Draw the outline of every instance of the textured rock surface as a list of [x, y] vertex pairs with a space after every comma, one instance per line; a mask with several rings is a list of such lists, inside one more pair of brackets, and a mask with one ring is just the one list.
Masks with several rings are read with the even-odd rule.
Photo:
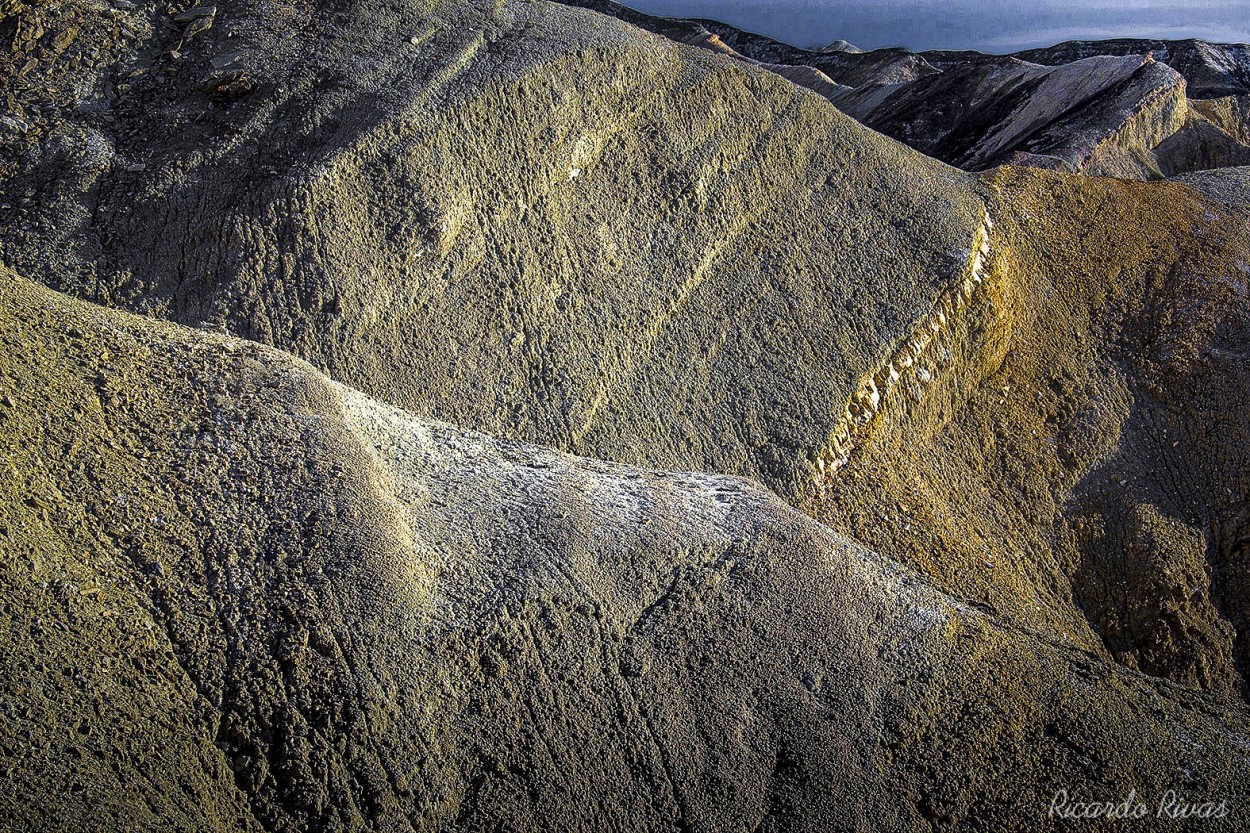
[[1215, 44], [1193, 39], [1178, 41], [1131, 39], [1113, 39], [1093, 42], [1072, 41], [1054, 46], [1018, 53], [1019, 59], [1046, 65], [1062, 64], [1096, 55], [1120, 56], [1153, 53], [1156, 58], [1180, 72], [1188, 81], [1191, 94], [1196, 98], [1207, 99], [1250, 94], [1250, 47], [1245, 44]]
[[1025, 634], [949, 599], [906, 571], [797, 513], [757, 486], [734, 478], [646, 471], [563, 456], [420, 420], [329, 381], [309, 367], [269, 349], [98, 310], [25, 283], [3, 275], [2, 533], [4, 610], [0, 764], [8, 781], [0, 813], [7, 828], [102, 829], [516, 829], [828, 829], [828, 824], [901, 830], [972, 821], [995, 828], [1042, 825], [1054, 790], [1081, 783], [1103, 795], [1174, 788], [1243, 805], [1250, 767], [1246, 709], [1104, 664], [1083, 652]]
[[1095, 57], [1049, 69], [1008, 58], [953, 66], [881, 98], [876, 87], [860, 88], [840, 105], [872, 127], [911, 142], [921, 150], [975, 171], [1008, 162], [1141, 179], [1160, 176], [1160, 163], [1153, 150], [1185, 126], [1188, 110], [1183, 77], [1172, 69], [1141, 55], [1123, 58]]
[[1233, 210], [1250, 216], [1250, 166], [1209, 171], [1196, 172], [1178, 176], [1177, 180], [1193, 187], [1211, 199]]
[[[874, 365], [966, 261], [983, 203], [970, 179], [863, 129], [813, 95], [767, 72], [651, 37], [609, 18], [556, 4], [433, 4], [367, 13], [329, 2], [295, 34], [265, 5], [220, 12], [215, 26], [129, 84], [106, 118], [69, 110], [11, 186], [34, 195], [3, 227], [9, 264], [37, 270], [55, 287], [87, 298], [275, 344], [384, 400], [468, 427], [621, 461], [753, 475], [783, 494], [796, 494], [848, 393], [847, 381]], [[219, 104], [202, 89], [224, 61], [256, 90]]]
[[[814, 493], [814, 512], [836, 527], [920, 569], [957, 596], [980, 602], [1014, 620], [1190, 685], [1244, 693], [1246, 667], [1244, 567], [1247, 438], [1244, 415], [1250, 384], [1245, 362], [1247, 310], [1245, 289], [1250, 261], [1244, 218], [1227, 214], [1177, 185], [1147, 185], [1018, 171], [994, 176], [996, 221], [986, 276], [960, 315], [949, 317], [933, 351], [923, 354], [911, 376], [925, 384], [900, 385], [895, 406], [867, 425], [849, 464]], [[1164, 632], [1133, 639], [1124, 634], [1146, 619]]]
[[[19, 829], [829, 829], [1043, 829], [1055, 789], [1108, 800], [1165, 793], [1231, 803], [1224, 829], [1244, 828], [1250, 726], [1247, 585], [1247, 247], [1244, 168], [1206, 172], [1155, 185], [1008, 168], [976, 179], [878, 135], [778, 73], [837, 96], [886, 76], [911, 89], [956, 78], [939, 56], [833, 51], [815, 69], [753, 36], [686, 28], [680, 45], [587, 10], [546, 2], [252, 3], [190, 8], [70, 1], [6, 7], [0, 31], [10, 42], [0, 164], [0, 526], [4, 675], [0, 683], [0, 827]], [[1169, 174], [1161, 159], [1211, 159], [1231, 147], [1195, 119], [1239, 143], [1240, 97], [1189, 102], [1176, 70], [1157, 60], [1095, 56], [1052, 70], [1006, 58], [981, 79], [995, 95], [985, 164], [1044, 138], [1049, 159], [1135, 176]], [[1048, 100], [1085, 84], [1089, 102], [1062, 114]]]

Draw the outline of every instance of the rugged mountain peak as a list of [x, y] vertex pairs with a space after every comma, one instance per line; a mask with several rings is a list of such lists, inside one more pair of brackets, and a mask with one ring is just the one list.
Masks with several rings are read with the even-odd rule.
[[848, 41], [844, 39], [838, 39], [829, 44], [818, 51], [825, 54], [832, 53], [847, 53], [860, 54], [864, 52], [863, 50]]

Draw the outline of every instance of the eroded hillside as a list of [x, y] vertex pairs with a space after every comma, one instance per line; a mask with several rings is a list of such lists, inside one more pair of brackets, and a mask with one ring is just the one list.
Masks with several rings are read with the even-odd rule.
[[[176, 62], [150, 41], [135, 60], [145, 72], [114, 95], [107, 80], [86, 99], [110, 107], [107, 119], [67, 107], [50, 124], [42, 153], [13, 183], [35, 195], [4, 228], [10, 264], [47, 275], [50, 285], [92, 300], [229, 332], [288, 349], [346, 382], [422, 414], [494, 433], [632, 463], [753, 475], [786, 495], [811, 479], [808, 451], [822, 443], [850, 379], [877, 360], [967, 259], [984, 201], [966, 176], [864, 130], [825, 103], [772, 74], [673, 46], [603, 16], [554, 4], [402, 6], [381, 17], [329, 3], [292, 41], [264, 7], [222, 10], [211, 28], [183, 44]], [[224, 101], [204, 91], [203, 78], [225, 59], [252, 89]]]
[[922, 352], [905, 340], [903, 377], [888, 365], [874, 376], [883, 391], [881, 413], [856, 423], [862, 438], [848, 465], [819, 483], [812, 498], [816, 515], [885, 551], [898, 554], [954, 592], [1019, 620], [1148, 671], [1196, 686], [1243, 694], [1248, 664], [1244, 583], [1247, 438], [1244, 415], [1250, 384], [1246, 361], [1250, 259], [1244, 218], [1223, 212], [1187, 188], [1080, 178], [1020, 169], [991, 177], [999, 220], [989, 238], [984, 282], [969, 282], [967, 308], [948, 316]]
[[830, 50], [826, 74], [749, 35], [686, 30], [681, 45], [593, 11], [550, 2], [243, 2], [228, 7], [57, 1], [3, 5], [0, 34], [10, 45], [0, 171], [0, 544], [4, 605], [0, 827], [72, 829], [828, 829], [1044, 829], [1056, 789], [1228, 801], [1234, 812], [1211, 829], [1240, 830], [1250, 795], [1247, 614], [1247, 192], [1244, 167], [1189, 174], [1172, 183], [1129, 182], [1013, 167], [971, 176], [863, 127], [830, 104], [887, 76], [900, 92], [962, 82], [944, 61], [974, 65], [999, 102], [974, 153], [988, 167], [1042, 134], [1132, 176], [1164, 174], [1156, 148], [1207, 154], [1214, 137], [1106, 143], [1102, 116], [1051, 109], [1058, 90], [1135, 108], [1141, 79], [1164, 78], [1182, 98], [1159, 98], [1159, 125], [1201, 118], [1243, 143], [1240, 100], [1188, 101], [1185, 83], [1217, 84], [1202, 68], [1116, 54], [1032, 63]]
[[940, 594], [925, 581], [794, 511], [754, 484], [720, 476], [653, 472], [565, 456], [424, 421], [335, 384], [296, 360], [259, 346], [99, 310], [5, 275], [1, 277], [4, 394], [1, 408], [4, 637], [0, 819], [16, 829], [481, 829], [485, 827], [642, 830], [674, 827], [816, 829], [833, 817], [876, 828], [929, 830], [931, 823], [1027, 824], [1057, 789], [1100, 771], [1099, 790], [1184, 790], [1243, 801], [1250, 761], [1244, 708], [1099, 662], [1087, 653], [1018, 631]]

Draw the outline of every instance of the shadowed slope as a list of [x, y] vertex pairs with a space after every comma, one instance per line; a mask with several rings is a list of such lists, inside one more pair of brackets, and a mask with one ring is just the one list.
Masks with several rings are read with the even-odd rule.
[[[1246, 360], [1250, 263], [1244, 220], [1176, 184], [1143, 184], [1005, 168], [989, 180], [999, 192], [984, 281], [924, 354], [865, 431], [849, 463], [814, 497], [813, 511], [833, 525], [920, 568], [953, 593], [1143, 669], [1193, 685], [1244, 696], [1247, 669], [1245, 570], [1247, 437], [1244, 415], [1250, 391]], [[1214, 188], [1221, 176], [1204, 175]]]

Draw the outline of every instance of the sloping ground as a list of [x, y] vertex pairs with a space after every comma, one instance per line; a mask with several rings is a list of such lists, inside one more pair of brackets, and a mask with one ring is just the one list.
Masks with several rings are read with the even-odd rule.
[[926, 154], [968, 170], [983, 170], [1007, 163], [1134, 179], [1156, 179], [1189, 171], [1250, 164], [1250, 124], [1241, 97], [1250, 92], [1250, 55], [1244, 45], [1129, 40], [1069, 43], [1006, 57], [963, 51], [914, 54], [899, 48], [866, 52], [800, 50], [717, 22], [655, 19], [606, 0], [578, 0], [570, 5], [587, 6], [680, 41], [732, 54], [814, 90], [863, 123]]
[[[1120, 801], [1129, 789], [1244, 803], [1247, 766], [1246, 448], [1247, 239], [1235, 170], [1154, 186], [1012, 170], [978, 181], [876, 135], [752, 62], [750, 37], [681, 47], [597, 14], [548, 3], [252, 4], [184, 9], [71, 2], [19, 8], [0, 23], [14, 43], [0, 210], [5, 262], [79, 297], [279, 345], [322, 367], [345, 388], [282, 352], [90, 306], [4, 276], [0, 429], [8, 678], [0, 682], [6, 813], [13, 827], [237, 829], [578, 828], [826, 828], [1038, 827], [1057, 788]], [[1148, 72], [1176, 81], [1162, 63], [1093, 58], [1107, 76], [1061, 136], [1106, 166], [1152, 165], [1141, 136], [1176, 117], [1179, 99], [1163, 97], [1108, 144], [1097, 131]], [[829, 526], [802, 516], [745, 480], [643, 471], [487, 438], [473, 428], [630, 464], [751, 476]], [[1003, 152], [1055, 122], [1036, 96], [1023, 111], [1033, 129], [996, 136]], [[1008, 63], [1023, 90], [1086, 75]], [[1204, 109], [1209, 125], [1236, 127], [1237, 98]]]
[[1250, 167], [1238, 167], [1219, 170], [1196, 172], [1178, 176], [1177, 181], [1182, 182], [1196, 189], [1212, 200], [1230, 209], [1250, 216]]
[[875, 129], [968, 170], [984, 170], [1007, 162], [1129, 179], [1155, 179], [1187, 171], [1239, 165], [1250, 162], [1249, 124], [1239, 98], [1190, 101], [1184, 75], [1147, 54], [1123, 57], [1095, 56], [1054, 67], [1043, 67], [1010, 58], [983, 58], [946, 66], [942, 72], [902, 86], [870, 85], [831, 98], [836, 105]]
[[[876, 129], [912, 144], [943, 139], [926, 152], [974, 171], [1009, 162], [1132, 179], [1155, 179], [1181, 172], [1250, 164], [1249, 123], [1241, 97], [1250, 91], [1250, 58], [1244, 45], [1224, 45], [1199, 42], [1109, 41], [1065, 44], [1003, 58], [972, 53], [923, 53], [939, 72], [887, 93], [880, 81], [849, 95], [870, 101], [870, 108], [842, 108]], [[936, 117], [933, 110], [945, 111], [946, 120]], [[938, 130], [920, 128], [942, 125]]]
[[102, 310], [29, 285], [6, 272], [0, 278], [3, 400], [0, 407], [3, 652], [0, 685], [0, 766], [5, 774], [0, 823], [8, 829], [166, 830], [651, 829], [931, 829], [931, 823], [1048, 829], [1045, 809], [1059, 787], [1106, 797], [1179, 789], [1192, 799], [1244, 806], [1250, 766], [1247, 711], [1098, 661], [1079, 651], [1027, 636], [938, 594], [924, 582], [790, 509], [747, 481], [697, 474], [669, 475], [564, 456], [423, 421], [344, 388], [277, 351]]
[[818, 52], [803, 50], [717, 21], [701, 19], [660, 18], [645, 14], [610, 0], [560, 0], [567, 5], [590, 9], [626, 21], [632, 25], [677, 41], [712, 49], [778, 72], [814, 69], [841, 86], [856, 88], [868, 84], [891, 84], [909, 82], [939, 71], [923, 57], [904, 49], [883, 49], [865, 52], [839, 41]]
[[874, 364], [966, 263], [983, 202], [967, 177], [873, 133], [771, 73], [650, 36], [600, 15], [555, 4], [436, 3], [387, 9], [326, 2], [296, 27], [271, 3], [221, 8], [212, 27], [191, 37], [164, 10], [144, 5], [154, 36], [118, 69], [102, 68], [99, 97], [48, 111], [39, 153], [25, 158], [7, 189], [15, 197], [3, 229], [7, 260], [76, 295], [281, 346], [384, 400], [468, 427], [632, 463], [753, 475], [784, 495], [797, 493], [856, 376]]
[[[950, 160], [969, 170], [981, 170], [1010, 160], [1019, 161], [1021, 156], [1044, 158], [1073, 169], [1085, 169], [1106, 138], [1109, 124], [1119, 129], [1134, 119], [1142, 123], [1151, 116], [1135, 112], [1145, 97], [1155, 93], [1174, 109], [1177, 94], [1183, 100], [1183, 79], [1172, 70], [1137, 56], [1122, 58], [1096, 58], [1048, 69], [1009, 58], [975, 63], [936, 74], [883, 95], [876, 85], [861, 87], [837, 103], [841, 108], [870, 126], [890, 134], [899, 134], [924, 153]], [[1157, 130], [1167, 136], [1176, 131], [1168, 113]]]
[[[1250, 663], [1245, 565], [1250, 437], [1247, 433], [1250, 249], [1244, 216], [1229, 214], [1180, 185], [1148, 185], [1008, 169], [993, 176], [997, 222], [988, 240], [984, 281], [972, 287], [959, 311], [950, 311], [923, 350], [906, 351], [907, 370], [860, 435], [850, 459], [814, 493], [810, 511], [851, 535], [916, 567], [956, 595], [976, 601], [1027, 627], [1039, 628], [1137, 668], [1191, 685], [1244, 696]], [[886, 369], [874, 375], [878, 381], [897, 376]]]

